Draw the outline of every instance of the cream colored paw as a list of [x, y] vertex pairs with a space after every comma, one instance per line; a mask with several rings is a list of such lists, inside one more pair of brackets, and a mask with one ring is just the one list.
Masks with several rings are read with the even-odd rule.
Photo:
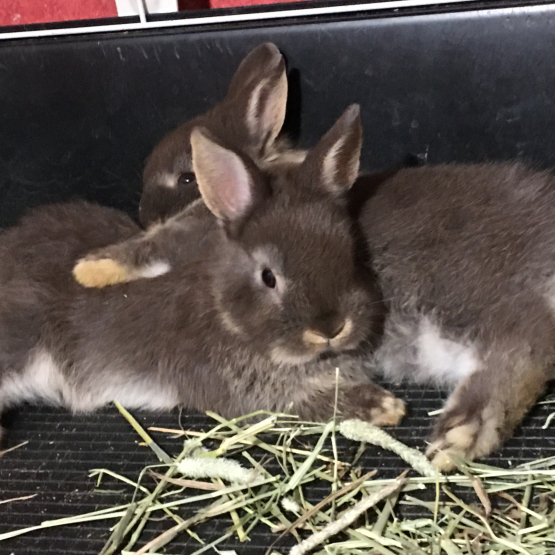
[[105, 259], [91, 260], [83, 259], [78, 262], [73, 270], [73, 274], [77, 282], [85, 287], [92, 288], [101, 288], [106, 286], [125, 282], [130, 280], [131, 276], [129, 271], [123, 266], [112, 259]]
[[406, 410], [405, 403], [392, 395], [387, 395], [382, 400], [380, 407], [376, 407], [371, 410], [371, 423], [377, 426], [396, 426], [406, 414]]
[[431, 460], [432, 464], [442, 473], [447, 473], [455, 470], [456, 466], [455, 461], [461, 458], [460, 453], [453, 452], [449, 449], [447, 450], [438, 452]]
[[490, 453], [499, 445], [499, 436], [496, 429], [495, 419], [483, 420], [481, 424], [477, 422], [460, 424], [448, 429], [434, 441], [430, 445], [425, 453], [431, 458], [432, 463], [441, 471], [446, 472], [454, 469], [458, 459], [474, 460]]
[[430, 458], [433, 465], [442, 472], [448, 472], [454, 470], [456, 467], [456, 462], [460, 459], [466, 458], [464, 450], [454, 445], [448, 445], [442, 439], [431, 443], [426, 452], [426, 455]]

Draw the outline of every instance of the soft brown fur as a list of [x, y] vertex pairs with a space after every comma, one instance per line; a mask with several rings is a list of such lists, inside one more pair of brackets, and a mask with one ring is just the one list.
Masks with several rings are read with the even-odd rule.
[[143, 188], [139, 210], [141, 224], [148, 229], [147, 233], [139, 235], [133, 240], [90, 253], [75, 266], [74, 275], [78, 282], [87, 287], [102, 287], [136, 280], [145, 277], [144, 272], [155, 262], [170, 263], [186, 260], [191, 263], [204, 253], [206, 246], [204, 239], [217, 222], [202, 200], [194, 173], [190, 137], [194, 128], [201, 126], [253, 161], [256, 166], [270, 174], [281, 175], [303, 162], [307, 153], [292, 148], [287, 139], [278, 135], [283, 125], [287, 98], [287, 79], [284, 59], [274, 44], [265, 43], [252, 50], [240, 64], [223, 100], [207, 112], [172, 130], [156, 145], [147, 161], [143, 175]]
[[[370, 381], [360, 352], [370, 347], [381, 315], [379, 297], [356, 264], [352, 224], [337, 189], [348, 190], [355, 175], [336, 166], [348, 160], [347, 167], [354, 167], [360, 154], [360, 120], [357, 106], [352, 106], [299, 165], [280, 175], [260, 171], [246, 155], [229, 148], [205, 128], [196, 130], [204, 138], [195, 144], [192, 154], [201, 193], [215, 211], [200, 236], [190, 233], [180, 236], [192, 245], [204, 241], [204, 252], [194, 260], [174, 256], [171, 271], [157, 277], [104, 288], [84, 288], [71, 278], [72, 267], [86, 252], [125, 239], [133, 247], [139, 237], [147, 244], [164, 226], [137, 236], [137, 228], [120, 213], [85, 204], [58, 205], [39, 209], [0, 236], [0, 408], [24, 400], [42, 399], [78, 410], [90, 410], [116, 399], [128, 406], [164, 410], [177, 405], [234, 416], [262, 409], [293, 412], [306, 419], [327, 419], [333, 415], [336, 386], [336, 367], [340, 368], [338, 416], [359, 417], [378, 424], [394, 424], [404, 415], [404, 404]], [[263, 269], [271, 268], [278, 284], [273, 288], [262, 282]], [[215, 170], [221, 165], [229, 170], [226, 183], [213, 178]], [[307, 330], [323, 339], [318, 344], [304, 340]], [[324, 163], [330, 151], [342, 153], [330, 163]], [[329, 191], [330, 175], [338, 177]]]
[[[480, 457], [488, 454], [506, 439], [544, 389], [548, 379], [552, 378], [555, 355], [555, 180], [551, 174], [535, 172], [519, 164], [453, 165], [405, 169], [383, 180], [362, 205], [360, 219], [372, 258], [372, 265], [389, 308], [383, 341], [375, 356], [375, 364], [393, 378], [426, 380], [456, 386], [437, 424], [429, 451], [438, 465], [449, 468], [453, 456]], [[442, 337], [476, 350], [476, 369], [461, 380], [455, 368], [438, 374], [423, 365], [418, 345], [425, 320], [432, 323]]]
[[[434, 383], [455, 389], [438, 421], [429, 451], [439, 466], [449, 468], [452, 457], [463, 456], [473, 458], [486, 455], [508, 438], [553, 375], [555, 332], [553, 320], [554, 301], [555, 205], [554, 180], [550, 174], [534, 172], [518, 164], [428, 166], [360, 177], [350, 194], [351, 215], [362, 224], [369, 270], [377, 277], [388, 308], [383, 339], [371, 363], [391, 378]], [[287, 150], [287, 145], [272, 149], [272, 143], [257, 138], [254, 144], [245, 140], [244, 108], [258, 83], [254, 77], [260, 60], [269, 58], [275, 62], [263, 66], [278, 69], [260, 75], [271, 83], [279, 83], [285, 69], [275, 49], [268, 44], [244, 62], [230, 91], [241, 91], [239, 102], [224, 103], [235, 126], [226, 127], [225, 135], [230, 145], [249, 151], [256, 164], [278, 174], [301, 163], [304, 154]], [[163, 220], [188, 206], [168, 227], [157, 227], [147, 250], [116, 246], [105, 252], [131, 269], [128, 279], [137, 279], [132, 269], [154, 259], [169, 259], [177, 252], [180, 259], [195, 259], [204, 248], [180, 238], [180, 234], [188, 235], [187, 226], [212, 225], [205, 206], [185, 196], [171, 206], [159, 204], [156, 219]], [[473, 370], [468, 376], [455, 367], [433, 368], [422, 359], [421, 342], [425, 325], [432, 326], [439, 339], [476, 356]], [[149, 160], [150, 170], [190, 158], [190, 126], [185, 125], [163, 141]], [[162, 190], [152, 188], [146, 171], [144, 202], [154, 205]], [[224, 113], [219, 107], [213, 112], [216, 122]], [[268, 127], [273, 133], [281, 124], [275, 120]], [[272, 86], [268, 87], [268, 98], [272, 98]]]

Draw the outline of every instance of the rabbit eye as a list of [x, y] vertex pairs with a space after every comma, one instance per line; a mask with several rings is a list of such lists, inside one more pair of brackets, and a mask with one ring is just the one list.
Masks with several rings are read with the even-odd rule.
[[262, 272], [261, 275], [263, 283], [268, 287], [272, 289], [276, 287], [276, 279], [273, 273], [269, 268], [265, 268]]
[[195, 174], [192, 172], [183, 172], [179, 177], [178, 181], [179, 185], [187, 185], [195, 182], [196, 180]]

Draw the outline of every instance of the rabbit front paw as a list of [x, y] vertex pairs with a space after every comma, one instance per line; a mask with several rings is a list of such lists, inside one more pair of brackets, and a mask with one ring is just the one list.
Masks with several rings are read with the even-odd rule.
[[456, 405], [442, 414], [436, 425], [432, 440], [426, 452], [427, 456], [431, 458], [433, 464], [440, 470], [449, 471], [455, 468], [457, 459], [472, 460], [491, 453], [502, 442], [499, 431], [500, 423], [493, 407], [488, 405], [480, 409], [475, 408], [461, 412]]
[[74, 277], [78, 283], [85, 287], [92, 288], [101, 288], [106, 286], [125, 282], [130, 280], [130, 273], [127, 268], [116, 261], [108, 258], [100, 259], [81, 259], [75, 266], [73, 270]]
[[355, 386], [344, 392], [344, 405], [341, 411], [344, 418], [357, 418], [371, 423], [377, 426], [393, 426], [398, 424], [405, 415], [406, 411], [404, 402], [397, 398], [389, 392], [373, 384]]
[[403, 401], [391, 395], [386, 395], [382, 400], [379, 407], [371, 408], [372, 423], [378, 426], [394, 426], [398, 424], [406, 414], [406, 407]]

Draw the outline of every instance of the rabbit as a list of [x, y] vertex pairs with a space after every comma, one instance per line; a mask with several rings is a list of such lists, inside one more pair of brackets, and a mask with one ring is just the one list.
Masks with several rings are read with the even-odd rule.
[[[502, 164], [429, 166], [401, 169], [374, 175], [361, 175], [349, 193], [352, 215], [363, 231], [372, 279], [377, 279], [387, 307], [382, 339], [369, 365], [389, 379], [428, 383], [454, 390], [436, 424], [427, 452], [437, 466], [446, 471], [452, 468], [457, 457], [473, 459], [489, 455], [506, 440], [544, 390], [547, 381], [553, 378], [553, 339], [552, 308], [554, 304], [549, 266], [549, 221], [554, 218], [549, 209], [553, 187], [551, 175], [534, 172], [519, 164]], [[288, 158], [286, 144], [273, 159], [274, 164], [281, 156], [293, 165], [302, 163], [302, 152], [292, 151]], [[163, 244], [172, 245], [164, 236]]]
[[371, 279], [377, 281], [386, 309], [382, 336], [366, 362], [369, 368], [390, 380], [429, 383], [453, 391], [435, 425], [427, 453], [438, 468], [449, 472], [460, 457], [471, 460], [489, 455], [506, 440], [544, 390], [548, 381], [554, 378], [555, 346], [554, 312], [555, 308], [555, 234], [552, 230], [555, 220], [555, 179], [551, 174], [534, 171], [517, 162], [476, 165], [449, 165], [408, 168], [377, 175], [360, 175], [349, 193], [350, 214], [362, 229]]
[[[298, 166], [277, 174], [261, 171], [247, 155], [234, 150], [204, 127], [195, 127], [191, 134], [192, 162], [200, 193], [214, 223], [205, 240], [205, 254], [192, 263], [187, 259], [155, 277], [99, 289], [83, 287], [72, 278], [72, 268], [83, 254], [103, 244], [136, 238], [138, 232], [129, 219], [106, 209], [83, 204], [57, 205], [39, 209], [0, 235], [1, 274], [0, 285], [0, 408], [18, 402], [40, 398], [79, 411], [90, 411], [116, 399], [128, 407], [165, 410], [180, 405], [189, 409], [218, 411], [227, 418], [262, 409], [291, 412], [305, 419], [329, 419], [336, 407], [340, 418], [358, 417], [379, 425], [396, 424], [404, 414], [404, 403], [371, 381], [359, 352], [370, 349], [382, 319], [379, 295], [357, 264], [356, 239], [343, 197], [357, 176], [361, 143], [359, 107], [351, 106]], [[336, 386], [336, 367], [342, 369]]]
[[[349, 193], [352, 216], [362, 229], [368, 254], [370, 279], [377, 279], [387, 310], [382, 339], [368, 365], [394, 381], [406, 380], [434, 384], [454, 390], [436, 424], [427, 453], [442, 470], [451, 469], [457, 456], [473, 459], [488, 455], [506, 440], [553, 376], [552, 275], [549, 264], [552, 177], [517, 164], [506, 164], [428, 166], [402, 169], [377, 175], [361, 175]], [[179, 249], [188, 241], [171, 239], [212, 224], [210, 212], [201, 204], [191, 203], [168, 227], [159, 227], [147, 242], [141, 236], [132, 245], [128, 240], [103, 250], [106, 257], [94, 256], [75, 268], [77, 279], [84, 285], [102, 286], [107, 283], [99, 269], [103, 263], [115, 265], [117, 278], [114, 282], [148, 277], [166, 262], [151, 261], [156, 253], [161, 261], [176, 253], [182, 260], [192, 254]], [[302, 164], [304, 153], [274, 148], [285, 111], [286, 89], [273, 97], [281, 110], [268, 110], [264, 113], [280, 113], [265, 148], [274, 153], [269, 162], [259, 155], [256, 162], [269, 168], [282, 157], [291, 166]], [[279, 52], [264, 44], [259, 53], [275, 52], [276, 66], [282, 67]], [[147, 189], [145, 180], [145, 192], [156, 196], [161, 190]], [[177, 212], [188, 205], [184, 201], [173, 207]], [[205, 249], [199, 241], [197, 255]], [[168, 216], [160, 209], [159, 220]]]
[[555, 340], [555, 177], [549, 173], [533, 171], [520, 163], [507, 162], [470, 165], [458, 164], [407, 168], [381, 176], [360, 176], [352, 192], [364, 190], [367, 198], [358, 197], [354, 206], [371, 258], [371, 265], [388, 308], [384, 326], [384, 336], [373, 357], [373, 365], [391, 379], [433, 383], [453, 390], [436, 424], [427, 452], [437, 466], [444, 470], [452, 469], [459, 457], [474, 459], [490, 454], [506, 440], [544, 390], [548, 381], [554, 378]]
[[244, 59], [236, 70], [224, 99], [207, 112], [181, 125], [166, 135], [155, 147], [147, 159], [143, 175], [143, 190], [139, 205], [139, 219], [145, 229], [166, 220], [201, 198], [192, 167], [190, 137], [192, 129], [196, 126], [202, 126], [214, 133], [229, 145], [249, 156], [263, 170], [268, 164], [279, 163], [302, 162], [306, 153], [292, 147], [286, 137], [278, 136], [284, 123], [288, 90], [285, 62], [277, 47], [272, 43], [264, 43], [252, 50]]
[[269, 171], [300, 164], [306, 156], [306, 152], [292, 147], [285, 137], [279, 137], [285, 118], [288, 85], [284, 58], [273, 43], [264, 43], [251, 51], [241, 63], [234, 75], [225, 98], [208, 112], [193, 119], [167, 134], [156, 146], [147, 160], [143, 176], [143, 189], [139, 206], [139, 220], [148, 233], [148, 239], [139, 234], [134, 241], [116, 244], [98, 254], [93, 252], [74, 269], [77, 281], [86, 287], [102, 287], [144, 278], [151, 278], [167, 271], [174, 259], [193, 261], [204, 253], [204, 238], [217, 221], [202, 201], [192, 166], [190, 135], [195, 126], [201, 126], [213, 132], [230, 146], [251, 158], [259, 168]]

